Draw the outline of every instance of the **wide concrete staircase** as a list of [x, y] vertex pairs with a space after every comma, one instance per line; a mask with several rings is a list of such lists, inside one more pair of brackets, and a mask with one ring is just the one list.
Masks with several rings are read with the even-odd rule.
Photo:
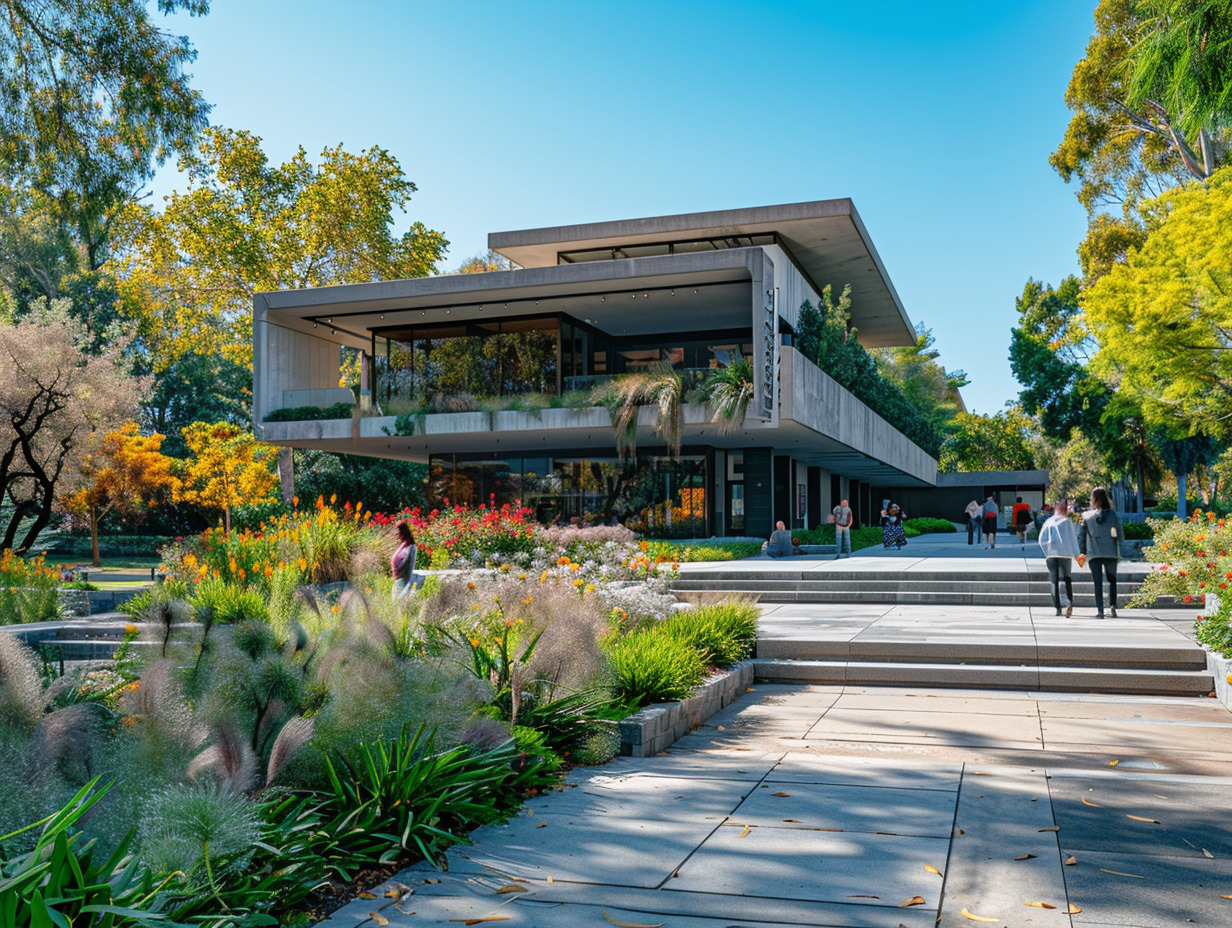
[[827, 639], [824, 633], [811, 638], [760, 638], [756, 649], [755, 678], [763, 682], [824, 684], [1012, 689], [1016, 690], [1187, 696], [1207, 696], [1215, 687], [1207, 664], [1205, 650], [1177, 634], [1174, 639], [1127, 644], [1087, 641], [1025, 644], [965, 639], [896, 641]]
[[[43, 661], [54, 666], [67, 667], [112, 660], [117, 650], [126, 637], [126, 630], [133, 621], [122, 613], [106, 613], [93, 616], [5, 627], [4, 631], [12, 634], [36, 652]], [[155, 656], [161, 644], [148, 632], [130, 643], [130, 651]], [[177, 633], [187, 627], [177, 624], [174, 629]]]
[[[898, 604], [1003, 607], [1023, 606], [1044, 607], [1051, 606], [1050, 585], [1042, 560], [1037, 567], [975, 572], [924, 568], [907, 571], [887, 559], [876, 568], [844, 569], [841, 562], [822, 570], [811, 567], [780, 567], [752, 570], [745, 567], [690, 569], [691, 565], [682, 565], [681, 574], [671, 587], [680, 595], [737, 593], [756, 596], [760, 601], [774, 603], [805, 603]], [[1145, 565], [1123, 562], [1118, 580], [1118, 600], [1123, 605], [1136, 592], [1147, 569]], [[1087, 570], [1074, 573], [1074, 606], [1082, 608], [1094, 608], [1094, 585]], [[1155, 608], [1192, 607], [1165, 596], [1156, 603]]]

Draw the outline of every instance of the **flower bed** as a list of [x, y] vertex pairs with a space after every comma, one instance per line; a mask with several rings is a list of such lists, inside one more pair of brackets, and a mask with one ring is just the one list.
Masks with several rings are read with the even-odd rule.
[[42, 555], [26, 560], [6, 549], [0, 556], [0, 625], [33, 622], [56, 618], [60, 610], [58, 597], [59, 575], [57, 571], [47, 567]]

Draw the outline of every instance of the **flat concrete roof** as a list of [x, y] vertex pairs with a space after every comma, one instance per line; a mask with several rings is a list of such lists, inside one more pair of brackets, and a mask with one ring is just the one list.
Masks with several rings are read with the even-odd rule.
[[557, 266], [559, 252], [648, 243], [756, 235], [774, 232], [801, 270], [819, 290], [829, 283], [837, 295], [849, 283], [852, 289], [852, 324], [859, 329], [861, 343], [871, 348], [914, 344], [914, 327], [850, 198], [789, 204], [493, 233], [489, 234], [489, 247], [525, 268]]

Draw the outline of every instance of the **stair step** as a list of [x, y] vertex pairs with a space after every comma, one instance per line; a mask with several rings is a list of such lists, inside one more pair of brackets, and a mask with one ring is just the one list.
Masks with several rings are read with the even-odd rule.
[[[763, 602], [776, 603], [905, 604], [1003, 607], [1052, 607], [1051, 595], [1046, 592], [1011, 593], [958, 591], [908, 591], [874, 590], [858, 592], [847, 589], [814, 589], [802, 588], [768, 589], [758, 584], [711, 586], [677, 584], [671, 589], [678, 594], [702, 594], [729, 593], [756, 596]], [[1160, 597], [1152, 609], [1195, 608], [1195, 604], [1177, 601], [1170, 597]], [[1074, 603], [1075, 607], [1095, 609], [1094, 595], [1075, 588]], [[1118, 589], [1118, 601], [1122, 606], [1132, 594], [1128, 590], [1123, 593]]]
[[761, 636], [757, 640], [756, 657], [760, 659], [924, 663], [975, 663], [1003, 666], [1033, 666], [1056, 665], [1171, 670], [1206, 670], [1206, 653], [1193, 645], [1135, 647], [1118, 645], [1011, 644], [988, 641], [931, 641], [909, 640], [897, 641], [875, 640], [778, 638]]
[[1213, 689], [1213, 678], [1209, 672], [1128, 668], [1107, 668], [1049, 665], [1023, 667], [994, 664], [956, 664], [841, 661], [775, 660], [758, 658], [753, 662], [756, 682], [827, 684], [1014, 689], [1037, 691], [1121, 693], [1150, 695], [1205, 696]]

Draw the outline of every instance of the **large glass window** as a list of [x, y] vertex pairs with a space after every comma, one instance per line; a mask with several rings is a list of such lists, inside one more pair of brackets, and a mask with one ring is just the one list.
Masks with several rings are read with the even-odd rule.
[[706, 491], [706, 458], [689, 454], [678, 460], [650, 455], [631, 462], [613, 458], [569, 457], [510, 457], [498, 460], [468, 458], [462, 455], [444, 455], [431, 457], [429, 487], [433, 505], [458, 504], [470, 506], [515, 504], [520, 500], [542, 522], [610, 523], [614, 520], [653, 537], [706, 537], [709, 533]]

